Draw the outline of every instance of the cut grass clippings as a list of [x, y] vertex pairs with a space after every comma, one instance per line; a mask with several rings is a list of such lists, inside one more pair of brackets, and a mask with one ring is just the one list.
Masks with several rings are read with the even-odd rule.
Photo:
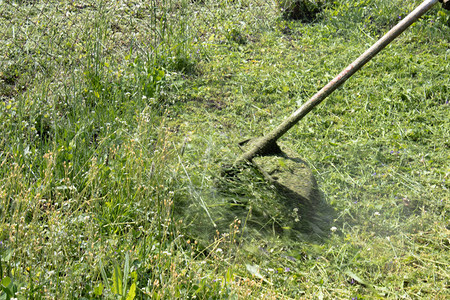
[[232, 1], [121, 1], [0, 1], [0, 201], [0, 278], [2, 298], [167, 299], [375, 299], [445, 299], [449, 297], [449, 158], [449, 13], [437, 5], [282, 138], [311, 167], [323, 199], [313, 208], [289, 202], [253, 168], [244, 168], [232, 178], [219, 174], [240, 155], [239, 142], [269, 132], [421, 2], [356, 0], [327, 1], [311, 20], [290, 20], [275, 2], [254, 0]]

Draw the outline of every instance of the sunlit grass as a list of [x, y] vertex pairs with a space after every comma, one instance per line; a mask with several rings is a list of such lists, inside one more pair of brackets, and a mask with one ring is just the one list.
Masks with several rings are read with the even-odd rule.
[[449, 106], [448, 45], [450, 34], [448, 13], [437, 6], [281, 139], [310, 164], [324, 197], [316, 212], [287, 205], [276, 191], [255, 169], [244, 169], [232, 179], [221, 176], [223, 166], [234, 162], [240, 153], [237, 142], [266, 133], [328, 81], [420, 2], [342, 0], [325, 6], [309, 24], [286, 19], [273, 1], [85, 1], [84, 2], [4, 1], [0, 7], [0, 58], [0, 269], [2, 297], [10, 298], [144, 298], [167, 299], [183, 298], [216, 299], [371, 299], [378, 297], [413, 299], [445, 299], [449, 294], [449, 166]]

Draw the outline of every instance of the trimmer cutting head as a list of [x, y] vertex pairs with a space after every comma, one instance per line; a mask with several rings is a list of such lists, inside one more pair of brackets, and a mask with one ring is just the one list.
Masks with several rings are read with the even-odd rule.
[[[316, 181], [311, 170], [305, 161], [300, 158], [296, 152], [283, 145], [277, 145], [271, 153], [263, 156], [257, 156], [252, 159], [253, 165], [258, 168], [265, 178], [281, 192], [291, 201], [308, 206], [313, 206], [320, 201], [320, 195]], [[254, 140], [247, 140], [238, 144], [244, 153], [253, 146]]]

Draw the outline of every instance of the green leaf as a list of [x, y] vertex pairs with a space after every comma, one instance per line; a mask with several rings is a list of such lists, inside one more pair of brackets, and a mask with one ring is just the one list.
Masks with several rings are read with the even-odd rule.
[[113, 283], [112, 292], [117, 295], [123, 295], [122, 276], [121, 271], [120, 273], [120, 268], [117, 263], [116, 263], [114, 267], [113, 278]]
[[4, 277], [1, 282], [1, 286], [2, 290], [6, 293], [6, 299], [9, 299], [15, 295], [11, 289], [11, 287], [12, 281], [10, 277]]
[[345, 271], [345, 274], [352, 278], [359, 283], [366, 286], [370, 286], [371, 285], [366, 282], [366, 281], [362, 279], [357, 275], [351, 271], [350, 270], [346, 270], [348, 271]]
[[267, 283], [271, 284], [272, 286], [272, 283], [267, 280], [260, 274], [259, 269], [260, 269], [258, 265], [252, 265], [246, 264], [246, 269], [254, 276], [262, 280]]
[[263, 279], [262, 275], [259, 272], [259, 266], [255, 265], [252, 265], [246, 264], [246, 268], [251, 274], [252, 275], [258, 278]]
[[133, 280], [133, 282], [136, 282], [137, 280], [137, 273], [138, 272], [134, 271], [130, 273], [130, 275]]
[[122, 291], [125, 292], [127, 291], [127, 285], [129, 273], [129, 254], [130, 253], [126, 252], [125, 259], [124, 271], [123, 278], [123, 286]]
[[108, 278], [105, 271], [104, 267], [102, 263], [102, 261], [100, 258], [99, 262], [99, 266], [102, 277], [103, 280], [108, 290], [111, 290], [109, 283]]
[[12, 281], [10, 277], [6, 276], [8, 277], [3, 278], [1, 282], [1, 285], [6, 288], [10, 285]]
[[233, 268], [229, 267], [226, 273], [226, 281], [227, 283], [231, 283], [233, 280], [233, 274], [232, 269]]
[[1, 257], [1, 261], [8, 262], [9, 262], [12, 256], [13, 252], [13, 250], [11, 249], [7, 249], [3, 255]]
[[[355, 280], [356, 281], [360, 284], [365, 286], [367, 288], [378, 294], [380, 296], [384, 296], [386, 295], [388, 291], [387, 289], [383, 287], [379, 287], [374, 285], [363, 279], [351, 271], [350, 270], [346, 270], [344, 273]], [[378, 292], [377, 290], [383, 291], [381, 292], [383, 293]]]
[[130, 289], [127, 295], [126, 300], [133, 300], [135, 298], [136, 294], [136, 284], [134, 281], [133, 283], [130, 287]]
[[97, 296], [101, 296], [103, 292], [103, 284], [100, 282], [94, 289], [94, 295]]

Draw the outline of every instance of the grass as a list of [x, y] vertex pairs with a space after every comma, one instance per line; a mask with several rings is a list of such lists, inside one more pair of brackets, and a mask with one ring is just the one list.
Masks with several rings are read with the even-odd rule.
[[255, 169], [242, 169], [236, 181], [220, 176], [223, 165], [232, 163], [240, 153], [237, 143], [249, 137], [262, 135], [293, 111], [421, 2], [343, 0], [330, 2], [310, 21], [287, 20], [274, 2], [254, 0], [230, 1], [118, 1], [2, 1], [0, 7], [0, 121], [0, 256], [1, 298], [169, 299], [173, 298], [224, 299], [254, 298], [259, 299], [445, 299], [449, 297], [449, 124], [449, 13], [436, 6], [282, 138], [283, 142], [300, 154], [313, 170], [324, 198], [314, 212], [305, 206], [290, 207]]

